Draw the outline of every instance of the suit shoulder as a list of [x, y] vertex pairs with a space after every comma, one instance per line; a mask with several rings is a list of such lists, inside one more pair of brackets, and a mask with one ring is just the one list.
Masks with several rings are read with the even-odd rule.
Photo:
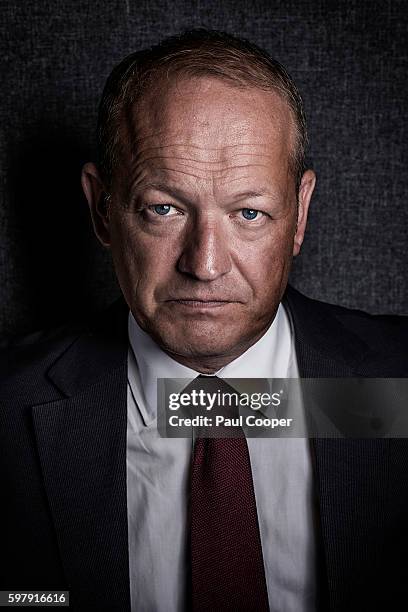
[[374, 345], [381, 347], [385, 341], [390, 345], [394, 343], [401, 344], [404, 338], [408, 340], [408, 317], [403, 315], [383, 315], [373, 314], [357, 309], [353, 309], [335, 305], [326, 304], [326, 308], [332, 313], [343, 326], [365, 341], [370, 346]]
[[128, 310], [124, 300], [119, 299], [104, 310], [87, 315], [84, 320], [14, 338], [1, 348], [0, 355], [1, 400], [6, 403], [43, 403], [61, 397], [61, 392], [51, 381], [49, 375], [54, 367], [64, 361], [65, 357], [69, 357], [65, 364], [68, 372], [91, 371], [112, 362], [111, 354], [116, 355], [115, 349], [127, 341], [127, 320]]
[[351, 333], [356, 336], [372, 349], [382, 352], [401, 352], [401, 350], [405, 350], [408, 342], [408, 316], [402, 315], [385, 315], [371, 314], [365, 311], [358, 309], [354, 309], [309, 298], [299, 293], [299, 292], [291, 288], [291, 292], [296, 292], [296, 299], [300, 298], [304, 307], [313, 311], [314, 315], [320, 316], [322, 320], [331, 320], [335, 319], [346, 331]]
[[38, 331], [28, 334], [15, 337], [2, 344], [0, 354], [0, 365], [1, 395], [4, 402], [6, 398], [16, 398], [40, 394], [41, 389], [44, 385], [47, 371], [55, 360], [69, 348], [84, 331], [79, 326], [70, 324], [51, 329]]

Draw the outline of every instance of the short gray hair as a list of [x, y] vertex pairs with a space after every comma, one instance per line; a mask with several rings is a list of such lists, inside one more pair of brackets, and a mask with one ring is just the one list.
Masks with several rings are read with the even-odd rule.
[[288, 104], [293, 116], [296, 132], [296, 144], [290, 160], [297, 190], [305, 167], [305, 151], [307, 144], [307, 131], [302, 99], [294, 82], [284, 67], [277, 61], [270, 57], [268, 53], [249, 41], [215, 30], [195, 29], [166, 39], [156, 46], [133, 53], [125, 58], [114, 68], [105, 85], [99, 108], [97, 135], [98, 141], [98, 157], [100, 173], [106, 189], [110, 188], [114, 170], [121, 151], [121, 123], [125, 115], [143, 96], [160, 77], [182, 75], [193, 77], [210, 76], [224, 80], [238, 87], [254, 87], [264, 90], [274, 90]]

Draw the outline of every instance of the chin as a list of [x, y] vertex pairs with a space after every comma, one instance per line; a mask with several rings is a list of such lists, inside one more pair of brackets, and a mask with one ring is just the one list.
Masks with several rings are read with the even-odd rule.
[[155, 339], [164, 350], [173, 354], [185, 357], [213, 357], [227, 355], [236, 352], [238, 347], [246, 344], [247, 334], [245, 329], [232, 329], [232, 326], [228, 326], [215, 324], [196, 324], [184, 325], [179, 329], [175, 329], [174, 324], [164, 327], [160, 329], [156, 327]]

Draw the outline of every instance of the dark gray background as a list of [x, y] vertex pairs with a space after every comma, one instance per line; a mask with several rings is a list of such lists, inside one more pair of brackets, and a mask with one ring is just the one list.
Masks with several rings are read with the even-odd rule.
[[163, 37], [190, 27], [214, 27], [252, 39], [285, 64], [299, 86], [305, 101], [311, 144], [308, 157], [319, 178], [312, 208], [306, 241], [292, 273], [292, 283], [309, 296], [373, 312], [408, 313], [408, 297], [406, 289], [408, 207], [407, 200], [407, 46], [408, 2], [395, 0], [332, 2], [289, 0], [278, 2], [255, 1], [149, 2], [145, 0], [2, 2], [0, 36], [4, 46], [2, 57], [2, 104], [0, 115], [2, 130], [0, 145], [2, 199], [0, 213], [0, 243], [1, 329], [7, 335], [47, 326], [107, 304], [118, 294], [107, 255], [95, 244], [79, 182], [82, 163], [94, 157], [94, 129], [98, 99], [105, 80], [113, 65], [129, 52], [159, 41]]

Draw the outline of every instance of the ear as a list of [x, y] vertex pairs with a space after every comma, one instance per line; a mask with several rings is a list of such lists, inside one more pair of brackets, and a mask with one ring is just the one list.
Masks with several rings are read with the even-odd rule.
[[306, 228], [309, 206], [316, 182], [316, 174], [311, 170], [307, 170], [302, 177], [298, 195], [298, 216], [296, 233], [294, 237], [293, 254], [295, 257], [299, 254], [303, 241]]
[[110, 244], [109, 217], [108, 195], [104, 188], [103, 184], [99, 175], [98, 169], [94, 163], [89, 162], [85, 164], [82, 170], [81, 182], [89, 207], [95, 233], [98, 239], [104, 247], [109, 248]]

